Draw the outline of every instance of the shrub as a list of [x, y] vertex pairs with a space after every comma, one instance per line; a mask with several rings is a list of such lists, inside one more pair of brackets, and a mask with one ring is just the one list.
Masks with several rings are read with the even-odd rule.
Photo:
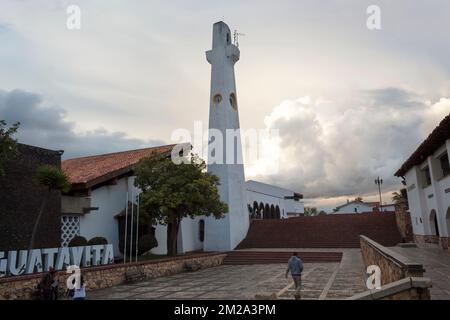
[[138, 255], [141, 255], [158, 246], [158, 243], [156, 237], [152, 234], [148, 234], [141, 237], [140, 236], [138, 247]]
[[108, 244], [108, 242], [106, 238], [102, 237], [94, 237], [88, 241], [87, 244], [90, 245], [104, 245]]
[[81, 236], [75, 236], [69, 243], [68, 245], [69, 247], [84, 246], [88, 245], [88, 242], [86, 238]]

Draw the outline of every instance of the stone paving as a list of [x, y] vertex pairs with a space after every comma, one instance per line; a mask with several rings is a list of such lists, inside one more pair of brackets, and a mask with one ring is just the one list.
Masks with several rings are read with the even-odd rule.
[[425, 270], [424, 277], [430, 278], [432, 282], [432, 287], [430, 291], [432, 300], [450, 300], [450, 252], [437, 248], [413, 248], [391, 247], [391, 249], [415, 262], [420, 263], [424, 266]]
[[[130, 299], [134, 300], [147, 299], [186, 299], [190, 300], [213, 299], [225, 300], [230, 299], [255, 299], [255, 296], [267, 298], [276, 294], [278, 299], [294, 299], [294, 292], [292, 278], [285, 279], [285, 272], [286, 264], [268, 264], [266, 265], [224, 265], [189, 273], [184, 273], [150, 280], [133, 284], [121, 285], [110, 288], [88, 291], [88, 299]], [[364, 269], [362, 265], [362, 261], [358, 250], [344, 252], [342, 263], [304, 263], [303, 281], [303, 288], [301, 294], [302, 299], [341, 299], [365, 291]]]

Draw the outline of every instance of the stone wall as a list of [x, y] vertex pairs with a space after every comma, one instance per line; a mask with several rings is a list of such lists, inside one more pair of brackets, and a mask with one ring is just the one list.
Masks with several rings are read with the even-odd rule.
[[435, 235], [422, 235], [414, 234], [414, 240], [417, 244], [421, 245], [430, 244], [438, 244], [439, 242], [439, 237]]
[[[186, 271], [186, 262], [190, 263], [194, 263], [201, 269], [221, 265], [226, 255], [225, 253], [201, 253], [171, 258], [146, 261], [124, 265], [118, 264], [86, 268], [81, 269], [82, 275], [86, 283], [87, 290], [105, 288], [120, 284], [125, 282], [125, 274], [128, 272], [140, 272], [147, 279], [155, 278], [180, 273]], [[0, 300], [5, 299], [32, 299], [34, 290], [41, 278], [42, 274], [31, 275], [5, 278], [0, 278]], [[61, 293], [65, 291], [68, 274], [64, 272], [57, 272]]]
[[[40, 148], [21, 144], [18, 144], [18, 155], [13, 159], [9, 161], [5, 164], [5, 175], [0, 177], [0, 251], [27, 249], [29, 244], [34, 222], [38, 214], [43, 200], [47, 193], [47, 189], [35, 183], [33, 177], [35, 176], [37, 168], [42, 165], [47, 164], [60, 167], [61, 163], [61, 156], [60, 152]], [[48, 248], [59, 247], [61, 242], [61, 224], [60, 220], [61, 204], [61, 197], [60, 192], [53, 191], [47, 202], [36, 236], [35, 248]]]
[[397, 226], [399, 230], [400, 234], [402, 238], [402, 242], [411, 242], [414, 240], [413, 236], [413, 232], [410, 214], [407, 210], [407, 208], [405, 204], [399, 204], [395, 205], [395, 214]]
[[369, 290], [350, 297], [348, 300], [430, 300], [430, 289], [432, 285], [431, 280], [427, 278], [408, 277], [395, 282], [393, 282], [384, 286], [380, 289]]
[[370, 265], [376, 265], [380, 267], [381, 271], [381, 284], [384, 285], [400, 280], [407, 277], [422, 277], [425, 270], [424, 270], [422, 265], [411, 261], [405, 257], [387, 248], [364, 236], [360, 236], [360, 245], [364, 262], [366, 267]]

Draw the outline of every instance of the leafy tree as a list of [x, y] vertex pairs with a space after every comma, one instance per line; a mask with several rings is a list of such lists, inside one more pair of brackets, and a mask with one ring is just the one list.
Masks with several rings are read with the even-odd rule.
[[363, 198], [359, 196], [355, 198], [354, 201], [357, 202], [362, 202], [363, 200]]
[[399, 192], [393, 192], [392, 195], [392, 199], [395, 204], [403, 204], [407, 205], [408, 200], [406, 188], [401, 188]]
[[12, 125], [11, 127], [7, 128], [7, 124], [5, 120], [0, 120], [0, 176], [4, 175], [4, 171], [3, 166], [5, 162], [13, 157], [17, 154], [17, 142], [11, 137], [15, 134], [19, 127], [20, 123], [18, 122]]
[[197, 156], [192, 154], [186, 155], [182, 164], [175, 164], [169, 157], [155, 153], [149, 157], [143, 159], [137, 164], [135, 185], [142, 190], [140, 201], [140, 212], [147, 223], [167, 225], [167, 241], [168, 255], [177, 255], [177, 240], [179, 228], [182, 218], [200, 216], [213, 216], [218, 219], [228, 212], [227, 203], [221, 202], [217, 187], [220, 183], [218, 177], [206, 171], [206, 163]]
[[36, 174], [34, 178], [36, 183], [42, 186], [46, 187], [47, 191], [45, 196], [42, 202], [38, 215], [34, 224], [29, 246], [30, 251], [34, 247], [35, 243], [35, 239], [37, 232], [39, 222], [45, 209], [47, 203], [51, 195], [52, 191], [60, 191], [65, 192], [69, 190], [71, 185], [68, 178], [64, 172], [59, 168], [55, 166], [49, 165], [41, 165], [37, 170]]
[[316, 207], [305, 207], [304, 210], [304, 216], [316, 216], [318, 212]]

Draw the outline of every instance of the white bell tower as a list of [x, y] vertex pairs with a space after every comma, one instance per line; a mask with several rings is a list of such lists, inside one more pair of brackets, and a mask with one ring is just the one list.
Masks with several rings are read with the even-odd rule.
[[[229, 211], [222, 220], [209, 217], [205, 219], [205, 232], [204, 251], [221, 251], [232, 250], [243, 240], [247, 233], [249, 225], [249, 214], [245, 200], [245, 182], [244, 167], [242, 162], [237, 155], [240, 154], [242, 159], [242, 148], [240, 136], [228, 136], [228, 142], [226, 129], [240, 129], [234, 69], [234, 64], [239, 60], [240, 54], [238, 47], [231, 43], [232, 35], [228, 26], [223, 22], [218, 22], [213, 25], [213, 34], [212, 49], [206, 52], [207, 61], [211, 64], [211, 85], [209, 119], [210, 136], [215, 131], [221, 131], [223, 139], [223, 150], [214, 150], [214, 143], [209, 145], [208, 160], [208, 171], [218, 176], [220, 180], [219, 192], [222, 200], [228, 204]], [[234, 157], [227, 153], [227, 143], [232, 146]], [[222, 163], [212, 163], [214, 159], [222, 159]], [[218, 157], [222, 152], [224, 157]]]

